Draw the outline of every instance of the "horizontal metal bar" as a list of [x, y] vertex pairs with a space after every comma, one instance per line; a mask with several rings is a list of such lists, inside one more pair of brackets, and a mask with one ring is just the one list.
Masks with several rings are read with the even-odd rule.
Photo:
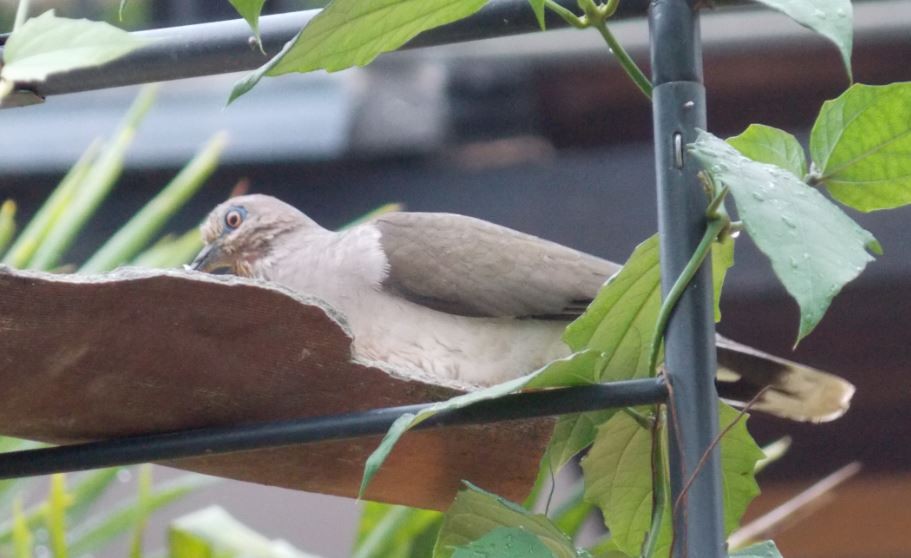
[[[417, 413], [433, 404], [428, 403], [331, 416], [282, 421], [242, 426], [210, 428], [139, 436], [39, 449], [0, 453], [0, 480], [62, 472], [67, 472], [251, 450], [383, 434], [396, 419], [407, 413]], [[482, 401], [461, 409], [439, 413], [417, 426], [424, 428], [487, 423], [598, 410], [610, 407], [631, 406], [662, 402], [667, 398], [666, 386], [661, 379], [651, 378], [597, 385], [574, 387], [515, 394], [492, 400]]]
[[[260, 21], [261, 37], [266, 56], [250, 43], [251, 32], [246, 21], [239, 19], [136, 32], [137, 36], [149, 42], [127, 56], [103, 65], [51, 75], [44, 83], [20, 83], [18, 88], [31, 91], [42, 97], [59, 94], [249, 70], [261, 66], [318, 14], [318, 9], [262, 17]], [[405, 49], [441, 45], [532, 32], [540, 29], [527, 0], [491, 0], [486, 6], [473, 16], [423, 33], [404, 46]], [[615, 17], [644, 15], [648, 0], [625, 0]], [[547, 22], [548, 28], [566, 27], [563, 20], [548, 13]], [[559, 1], [578, 11], [574, 0]], [[34, 103], [35, 98], [21, 99], [20, 104]], [[8, 99], [4, 105], [17, 105], [16, 99]]]

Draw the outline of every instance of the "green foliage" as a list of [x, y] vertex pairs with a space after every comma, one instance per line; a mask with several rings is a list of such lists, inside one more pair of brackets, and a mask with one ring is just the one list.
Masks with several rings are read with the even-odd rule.
[[533, 11], [540, 27], [543, 31], [545, 28], [545, 0], [528, 0], [529, 3]]
[[80, 268], [80, 272], [89, 273], [107, 271], [130, 260], [157, 234], [171, 216], [187, 202], [202, 186], [217, 166], [219, 157], [226, 144], [227, 136], [220, 132], [212, 138], [165, 188], [136, 214], [115, 234]]
[[7, 248], [15, 233], [16, 227], [15, 221], [16, 205], [12, 200], [5, 200], [0, 208], [0, 254]]
[[826, 185], [833, 197], [845, 204], [862, 211], [893, 208], [911, 203], [911, 81], [882, 86], [854, 85], [839, 97], [824, 104], [812, 130], [810, 146], [818, 181]]
[[105, 23], [56, 17], [53, 10], [28, 20], [11, 34], [4, 47], [3, 56], [4, 65], [0, 71], [0, 78], [8, 83], [20, 81], [44, 81], [49, 74], [102, 64], [123, 56], [142, 45], [142, 41], [135, 36]]
[[333, 0], [293, 39], [271, 60], [236, 84], [231, 92], [229, 103], [253, 88], [264, 75], [275, 76], [293, 72], [307, 72], [318, 69], [324, 69], [330, 72], [367, 64], [382, 53], [396, 49], [423, 31], [461, 19], [474, 13], [487, 4], [486, 0]]
[[806, 156], [802, 147], [796, 138], [792, 135], [776, 128], [758, 124], [752, 124], [740, 135], [725, 140], [743, 155], [755, 161], [778, 166], [790, 172], [799, 179], [803, 179], [807, 172]]
[[442, 514], [435, 511], [371, 502], [366, 501], [359, 525], [357, 540], [352, 558], [425, 558], [430, 555], [442, 521]]
[[492, 556], [500, 558], [554, 558], [555, 554], [535, 536], [519, 528], [498, 527], [476, 540], [463, 547], [459, 548], [452, 554], [452, 558], [474, 558]]
[[[554, 525], [546, 516], [532, 513], [518, 505], [466, 483], [466, 489], [460, 491], [452, 505], [445, 515], [438, 539], [434, 551], [433, 558], [450, 558], [462, 555], [471, 556], [457, 553], [456, 549], [481, 538], [498, 528], [517, 528], [532, 535], [551, 552], [555, 558], [574, 558], [580, 555], [573, 545], [571, 540]], [[493, 541], [502, 541], [503, 537], [497, 536]]]
[[439, 412], [458, 409], [481, 401], [493, 399], [515, 392], [525, 387], [553, 387], [560, 384], [546, 384], [536, 380], [540, 375], [552, 379], [568, 378], [571, 386], [578, 382], [578, 378], [590, 374], [589, 370], [600, 356], [597, 352], [585, 351], [553, 362], [533, 373], [493, 386], [461, 395], [448, 400], [439, 402], [415, 414], [407, 413], [398, 418], [389, 429], [377, 448], [367, 459], [360, 489], [360, 496], [363, 496], [370, 482], [398, 441], [406, 432]]
[[100, 147], [100, 142], [94, 141], [86, 150], [77, 162], [68, 172], [53, 192], [19, 235], [3, 259], [4, 264], [17, 268], [25, 268], [29, 266], [34, 255], [43, 242], [52, 227], [67, 209], [77, 190], [92, 166]]
[[808, 186], [791, 173], [777, 166], [760, 163], [746, 158], [725, 142], [706, 132], [701, 132], [696, 142], [689, 146], [691, 153], [703, 163], [715, 182], [730, 188], [743, 223], [758, 247], [770, 258], [774, 271], [792, 297], [797, 301], [801, 311], [798, 341], [810, 333], [820, 321], [832, 300], [845, 284], [856, 277], [872, 259], [867, 250], [880, 253], [881, 249], [873, 236], [858, 225], [816, 190]]
[[259, 25], [259, 19], [265, 0], [228, 0], [243, 18], [247, 21], [253, 31], [255, 40], [258, 46], [262, 51], [262, 46]]
[[852, 75], [851, 58], [853, 42], [853, 10], [850, 0], [755, 0], [784, 13], [800, 24], [831, 40], [838, 48], [849, 77]]
[[243, 558], [247, 557], [268, 558], [315, 558], [292, 547], [283, 540], [272, 541], [250, 529], [236, 520], [220, 507], [212, 506], [176, 519], [170, 526], [168, 536], [168, 558]]
[[[599, 506], [612, 536], [612, 546], [630, 556], [638, 556], [651, 523], [653, 495], [652, 486], [652, 433], [627, 414], [617, 413], [607, 422], [598, 428], [596, 440], [582, 464], [585, 475], [585, 497]], [[745, 420], [741, 419], [720, 441], [721, 462], [724, 500], [725, 533], [731, 533], [737, 526], [748, 504], [759, 492], [754, 476], [755, 464], [764, 456], [746, 429]], [[655, 556], [667, 557], [671, 540], [671, 509], [666, 507], [660, 530]], [[739, 413], [726, 405], [720, 404], [719, 420], [722, 431], [737, 419]]]
[[74, 556], [80, 556], [97, 551], [114, 540], [132, 531], [135, 535], [141, 532], [145, 519], [151, 514], [183, 498], [197, 490], [217, 482], [216, 478], [193, 474], [187, 474], [157, 486], [142, 486], [151, 481], [140, 479], [137, 501], [127, 501], [89, 518], [71, 533], [70, 550]]
[[130, 108], [112, 142], [99, 155], [97, 159], [87, 170], [81, 181], [73, 186], [74, 191], [71, 198], [62, 205], [59, 216], [41, 241], [28, 265], [32, 269], [48, 270], [55, 267], [86, 222], [95, 212], [114, 186], [122, 171], [124, 158], [139, 125], [154, 101], [155, 88], [145, 87]]
[[67, 491], [66, 487], [65, 474], [55, 474], [50, 477], [50, 490], [48, 498], [42, 510], [47, 531], [49, 535], [50, 547], [54, 558], [66, 558], [68, 554], [68, 546], [66, 542], [66, 532], [67, 528], [66, 515], [66, 509], [72, 504], [73, 498]]
[[22, 506], [21, 499], [16, 499], [14, 503], [12, 512], [13, 520], [12, 538], [13, 544], [13, 550], [15, 558], [32, 558], [32, 550], [34, 543], [34, 538], [22, 511]]

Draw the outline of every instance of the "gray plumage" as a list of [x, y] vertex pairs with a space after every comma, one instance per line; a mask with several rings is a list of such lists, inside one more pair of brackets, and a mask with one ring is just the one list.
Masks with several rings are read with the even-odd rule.
[[[206, 246], [192, 266], [203, 271], [223, 271], [270, 281], [325, 300], [345, 316], [353, 333], [353, 358], [399, 370], [478, 385], [491, 384], [529, 372], [570, 352], [559, 337], [568, 322], [581, 314], [608, 277], [620, 270], [619, 265], [539, 238], [481, 220], [454, 214], [426, 213], [389, 213], [341, 232], [328, 231], [291, 206], [265, 195], [237, 197], [215, 208], [202, 228]], [[771, 386], [754, 407], [787, 418], [820, 422], [838, 417], [847, 409], [854, 387], [836, 376], [772, 356], [718, 336], [719, 393], [735, 401], [747, 401], [766, 385]]]

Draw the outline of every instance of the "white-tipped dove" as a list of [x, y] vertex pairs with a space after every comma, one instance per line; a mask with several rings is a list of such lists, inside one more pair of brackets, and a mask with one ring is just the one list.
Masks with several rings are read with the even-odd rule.
[[[568, 323], [582, 313], [607, 279], [620, 269], [619, 265], [555, 243], [474, 218], [444, 213], [389, 213], [340, 232], [325, 229], [292, 206], [265, 194], [236, 197], [214, 208], [202, 228], [206, 245], [192, 265], [196, 270], [222, 272], [274, 282], [301, 293], [321, 298], [344, 315], [352, 332], [354, 356], [362, 361], [480, 385], [491, 385], [532, 371], [552, 360], [570, 354], [560, 335]], [[771, 386], [752, 407], [784, 418], [816, 422], [831, 420], [846, 412], [855, 387], [839, 377], [769, 355], [719, 336], [717, 340], [719, 365], [718, 384], [720, 396], [743, 403], [766, 386]]]

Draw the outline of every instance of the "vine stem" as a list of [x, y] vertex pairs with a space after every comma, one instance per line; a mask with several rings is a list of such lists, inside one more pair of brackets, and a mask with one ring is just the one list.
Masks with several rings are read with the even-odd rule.
[[592, 22], [594, 27], [598, 30], [623, 69], [647, 98], [651, 99], [652, 95], [652, 85], [650, 81], [610, 31], [604, 19], [600, 19]]
[[650, 372], [656, 369], [662, 338], [672, 311], [682, 295], [708, 254], [715, 239], [729, 224], [729, 220], [725, 218], [715, 218], [710, 220], [702, 239], [688, 263], [675, 282], [661, 306], [658, 317], [651, 346], [648, 369]]
[[570, 10], [562, 6], [554, 0], [544, 0], [545, 6], [558, 15], [570, 25], [578, 29], [584, 29], [588, 27], [595, 27], [603, 37], [612, 53], [617, 59], [624, 70], [641, 91], [650, 99], [652, 94], [652, 86], [650, 81], [644, 73], [637, 65], [611, 32], [605, 22], [616, 12], [620, 0], [609, 0], [607, 4], [599, 5], [593, 0], [582, 0], [578, 3], [585, 13], [581, 16], [577, 16]]
[[663, 518], [666, 513], [669, 499], [667, 488], [667, 473], [665, 465], [664, 437], [662, 433], [666, 423], [666, 415], [659, 404], [652, 428], [652, 461], [653, 505], [650, 527], [643, 548], [642, 554], [643, 558], [654, 558], [657, 548]]

